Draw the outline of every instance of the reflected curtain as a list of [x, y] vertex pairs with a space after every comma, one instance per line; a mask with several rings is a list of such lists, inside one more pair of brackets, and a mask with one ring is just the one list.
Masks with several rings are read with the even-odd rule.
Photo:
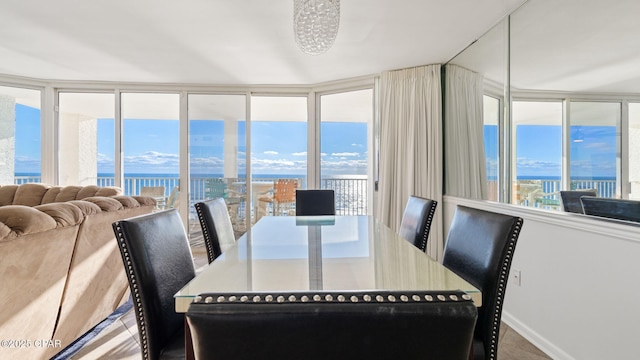
[[472, 199], [487, 199], [487, 193], [486, 162], [484, 148], [483, 91], [483, 77], [476, 73], [455, 65], [446, 65], [445, 100], [445, 124], [444, 129], [445, 141], [445, 190], [447, 194]]
[[440, 64], [419, 67], [382, 73], [380, 85], [380, 137], [379, 182], [376, 214], [377, 218], [397, 232], [399, 228], [406, 203], [410, 194], [436, 200], [439, 204], [431, 228], [427, 252], [435, 259], [441, 258], [443, 246], [441, 211], [442, 197], [442, 109]]

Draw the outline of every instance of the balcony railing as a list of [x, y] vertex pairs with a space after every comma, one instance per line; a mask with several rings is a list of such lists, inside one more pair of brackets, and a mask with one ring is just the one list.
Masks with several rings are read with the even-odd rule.
[[[336, 215], [366, 215], [368, 210], [367, 197], [368, 183], [366, 178], [352, 178], [343, 176], [339, 178], [324, 178], [321, 182], [321, 189], [334, 189], [336, 196]], [[143, 177], [125, 177], [123, 191], [125, 195], [139, 195], [141, 187], [152, 186], [163, 186], [165, 190], [165, 197], [169, 196], [173, 188], [179, 185], [179, 177], [153, 176], [145, 176]], [[196, 202], [222, 195], [223, 191], [217, 195], [211, 185], [216, 179], [220, 180], [225, 184], [231, 184], [235, 182], [242, 182], [246, 179], [216, 178], [201, 176], [193, 176], [190, 180], [190, 210]], [[15, 184], [34, 183], [41, 182], [41, 176], [15, 176]], [[113, 177], [98, 177], [95, 184], [101, 187], [114, 186], [115, 182]], [[271, 178], [256, 178], [255, 180], [262, 182], [277, 181], [278, 177]], [[306, 188], [306, 179], [299, 177], [299, 188]], [[243, 204], [239, 211], [244, 212]]]
[[[532, 180], [518, 180], [514, 189], [514, 195], [515, 203], [522, 205], [539, 208], [556, 210], [560, 210], [561, 201], [560, 200], [561, 180], [548, 180], [544, 179], [540, 180], [530, 179]], [[599, 197], [613, 198], [616, 197], [616, 179], [608, 179], [606, 180], [572, 180], [570, 183], [571, 190], [590, 189], [596, 189]]]
[[[321, 182], [321, 189], [334, 189], [336, 196], [336, 211], [338, 215], [365, 215], [368, 211], [367, 193], [368, 189], [368, 180], [364, 178], [357, 178], [341, 177], [339, 178], [324, 178]], [[514, 202], [520, 205], [548, 209], [560, 210], [560, 198], [559, 193], [561, 186], [561, 180], [533, 179], [518, 180], [514, 189]], [[124, 177], [124, 195], [138, 195], [142, 186], [165, 186], [165, 197], [169, 196], [173, 188], [179, 185], [179, 177], [161, 177], [147, 176], [143, 177]], [[214, 179], [220, 179], [229, 184], [235, 181], [245, 181], [245, 179], [238, 179], [203, 177], [196, 177], [190, 178], [190, 210], [196, 202], [214, 197], [208, 184]], [[570, 184], [572, 190], [585, 189], [597, 189], [598, 197], [616, 198], [616, 179], [610, 179], [606, 180], [573, 180]], [[34, 183], [41, 182], [41, 176], [15, 176], [15, 184]], [[114, 186], [114, 177], [97, 177], [96, 186]], [[255, 179], [261, 181], [276, 181], [278, 177]], [[305, 178], [299, 178], [300, 187], [305, 188]], [[239, 210], [244, 214], [244, 204]]]

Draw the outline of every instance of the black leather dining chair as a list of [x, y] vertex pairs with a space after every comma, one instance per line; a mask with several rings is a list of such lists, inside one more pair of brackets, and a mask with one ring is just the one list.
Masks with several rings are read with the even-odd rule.
[[167, 359], [181, 359], [185, 357], [184, 315], [175, 312], [174, 294], [195, 276], [195, 269], [187, 237], [177, 209], [170, 209], [114, 222], [112, 226], [118, 243], [130, 286], [139, 334], [142, 356], [144, 360]]
[[399, 235], [410, 242], [419, 249], [426, 253], [427, 247], [427, 243], [431, 225], [437, 205], [437, 201], [415, 196], [410, 196], [405, 207], [399, 231]]
[[456, 273], [482, 292], [482, 305], [478, 310], [478, 319], [474, 334], [473, 359], [496, 359], [503, 301], [512, 259], [523, 222], [521, 218], [463, 206], [457, 206], [449, 231], [443, 255], [443, 265]]
[[597, 196], [597, 189], [589, 189], [587, 190], [570, 190], [560, 191], [560, 195], [562, 204], [563, 211], [567, 212], [583, 214], [584, 213], [582, 204], [580, 198], [583, 196]]
[[640, 222], [640, 201], [636, 200], [595, 197], [589, 196], [583, 196], [581, 199], [585, 214], [595, 216], [634, 222]]
[[310, 190], [296, 190], [296, 216], [306, 216], [329, 215], [336, 215], [335, 202], [335, 194], [333, 189], [312, 189]]
[[231, 244], [235, 242], [235, 236], [226, 203], [223, 197], [215, 199], [199, 202], [194, 205], [196, 210], [201, 227], [209, 263], [213, 262], [216, 258], [222, 254], [222, 248], [226, 245]]
[[202, 294], [196, 298], [187, 311], [186, 317], [192, 337], [195, 359], [232, 359], [236, 360], [269, 359], [341, 360], [364, 359], [413, 359], [466, 360], [469, 354], [477, 312], [476, 308], [469, 296], [460, 291], [442, 292], [333, 292], [319, 291], [315, 293], [256, 293], [249, 296], [237, 294]]

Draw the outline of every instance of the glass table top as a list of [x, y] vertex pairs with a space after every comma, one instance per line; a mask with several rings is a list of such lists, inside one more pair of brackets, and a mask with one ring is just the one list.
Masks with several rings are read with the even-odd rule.
[[390, 229], [370, 216], [265, 216], [234, 244], [223, 250], [223, 254], [200, 273], [175, 295], [177, 312], [186, 312], [193, 298], [200, 293], [226, 293], [249, 294], [259, 292], [296, 292], [406, 290], [424, 291], [435, 290], [462, 290], [469, 294], [477, 306], [481, 306], [481, 293], [477, 289], [405, 240]]

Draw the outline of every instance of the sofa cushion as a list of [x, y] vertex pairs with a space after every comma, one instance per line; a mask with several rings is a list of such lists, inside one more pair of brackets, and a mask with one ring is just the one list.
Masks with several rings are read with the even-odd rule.
[[101, 212], [102, 211], [100, 207], [94, 203], [82, 200], [74, 200], [67, 203], [72, 204], [79, 208], [80, 210], [84, 215], [84, 216], [96, 214]]
[[81, 191], [83, 187], [81, 186], [66, 186], [61, 188], [60, 193], [56, 196], [55, 201], [56, 202], [64, 202], [78, 199], [77, 195]]
[[49, 186], [42, 184], [31, 183], [29, 184], [23, 184], [17, 187], [13, 201], [12, 205], [17, 205], [34, 206], [42, 204], [42, 200], [45, 194], [49, 188]]
[[52, 217], [56, 222], [58, 228], [76, 225], [83, 221], [84, 215], [80, 208], [74, 204], [68, 203], [51, 203], [35, 206], [34, 208]]
[[[109, 197], [89, 197], [81, 200], [84, 201], [89, 202], [99, 206], [102, 211], [116, 211], [124, 209], [123, 204], [119, 201], [113, 198]], [[137, 205], [133, 207], [137, 207]]]
[[18, 188], [18, 185], [5, 185], [0, 187], [0, 206], [11, 205], [13, 202], [14, 197], [16, 192]]
[[0, 240], [14, 238], [17, 236], [40, 232], [57, 228], [57, 224], [56, 220], [47, 214], [32, 207], [19, 205], [11, 206], [0, 207], [0, 232], [3, 236]]
[[[157, 202], [154, 198], [147, 196], [131, 196], [131, 198], [135, 199], [140, 205], [141, 206], [155, 206]], [[113, 198], [120, 200], [121, 197], [117, 196]]]
[[99, 187], [93, 196], [111, 196], [122, 195], [122, 189], [118, 187]]

